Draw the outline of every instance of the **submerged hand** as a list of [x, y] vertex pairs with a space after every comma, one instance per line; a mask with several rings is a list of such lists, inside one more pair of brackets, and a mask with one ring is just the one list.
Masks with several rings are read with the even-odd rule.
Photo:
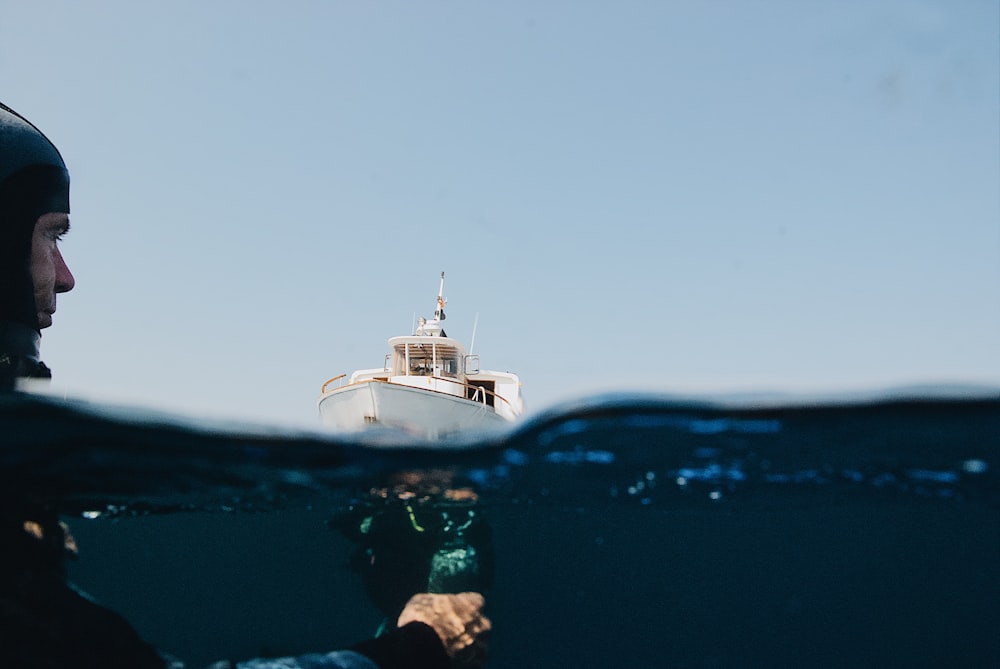
[[401, 627], [411, 622], [417, 621], [430, 625], [438, 635], [455, 667], [480, 667], [485, 663], [488, 635], [491, 629], [491, 621], [482, 614], [484, 599], [480, 593], [467, 592], [458, 594], [438, 594], [424, 593], [413, 595], [400, 615], [397, 625]]

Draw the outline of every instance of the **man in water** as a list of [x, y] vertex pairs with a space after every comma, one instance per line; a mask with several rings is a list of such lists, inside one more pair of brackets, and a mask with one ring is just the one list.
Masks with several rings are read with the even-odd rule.
[[[124, 618], [80, 595], [66, 581], [65, 561], [77, 549], [54, 504], [7, 491], [0, 491], [0, 667], [163, 669], [184, 666], [161, 655], [138, 635]], [[20, 379], [51, 378], [51, 373], [38, 356], [41, 330], [52, 325], [57, 295], [73, 289], [75, 281], [57, 245], [69, 229], [69, 174], [58, 150], [33, 124], [0, 102], [0, 280], [0, 390], [14, 390]], [[343, 651], [274, 660], [252, 660], [242, 663], [220, 662], [215, 667], [257, 668], [424, 669], [482, 665], [490, 621], [482, 615], [483, 599], [478, 593], [422, 594], [412, 596], [399, 617], [396, 630]]]

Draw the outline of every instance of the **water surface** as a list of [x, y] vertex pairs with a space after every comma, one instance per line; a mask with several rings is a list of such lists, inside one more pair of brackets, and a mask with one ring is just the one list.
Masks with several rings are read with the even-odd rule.
[[[451, 487], [476, 491], [475, 522], [488, 527], [494, 565], [487, 610], [494, 623], [490, 667], [747, 666], [1000, 666], [1000, 397], [981, 394], [971, 398], [927, 397], [759, 406], [644, 397], [599, 398], [554, 409], [512, 430], [438, 448], [382, 435], [377, 439], [202, 424], [78, 404], [19, 398], [0, 403], [4, 485], [59, 499], [81, 550], [70, 576], [79, 587], [128, 617], [145, 637], [197, 667], [215, 660], [339, 648], [372, 635], [385, 618], [350, 565], [358, 544], [341, 529], [378, 506], [371, 494], [401, 472], [448, 473]], [[435, 507], [432, 500], [416, 514], [422, 524]]]

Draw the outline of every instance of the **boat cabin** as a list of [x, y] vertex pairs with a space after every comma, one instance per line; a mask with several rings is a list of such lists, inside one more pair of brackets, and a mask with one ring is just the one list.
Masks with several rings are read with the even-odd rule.
[[450, 379], [464, 383], [467, 357], [463, 348], [456, 342], [444, 338], [428, 341], [428, 337], [397, 337], [390, 341], [393, 347], [391, 366], [391, 375], [395, 377], [406, 376], [427, 376]]
[[519, 398], [520, 383], [515, 374], [481, 371], [479, 355], [467, 354], [462, 344], [456, 340], [441, 336], [428, 336], [418, 335], [394, 337], [388, 340], [393, 352], [386, 356], [385, 369], [379, 374], [368, 373], [367, 378], [400, 384], [427, 388], [475, 401], [492, 408], [505, 417], [514, 417], [522, 411], [522, 404]]

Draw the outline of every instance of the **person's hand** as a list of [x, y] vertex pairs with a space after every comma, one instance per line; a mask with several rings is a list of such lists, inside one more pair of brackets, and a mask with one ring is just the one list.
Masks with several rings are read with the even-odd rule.
[[441, 594], [421, 593], [413, 596], [402, 611], [397, 623], [400, 628], [410, 622], [419, 621], [432, 627], [441, 640], [455, 667], [480, 668], [486, 661], [488, 635], [491, 629], [491, 621], [482, 614], [485, 597], [472, 591], [458, 594]]

